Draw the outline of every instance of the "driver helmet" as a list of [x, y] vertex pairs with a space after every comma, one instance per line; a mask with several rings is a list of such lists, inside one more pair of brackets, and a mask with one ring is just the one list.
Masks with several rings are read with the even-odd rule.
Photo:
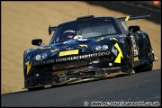
[[71, 39], [72, 38], [76, 35], [76, 32], [73, 30], [66, 30], [64, 33], [66, 37], [67, 38]]

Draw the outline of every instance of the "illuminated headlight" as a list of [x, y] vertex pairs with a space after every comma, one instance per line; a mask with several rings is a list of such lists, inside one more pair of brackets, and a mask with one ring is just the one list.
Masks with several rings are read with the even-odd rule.
[[98, 44], [95, 48], [96, 51], [101, 51], [102, 47], [99, 45]]
[[47, 54], [45, 53], [41, 53], [43, 54], [39, 54], [35, 56], [35, 59], [38, 61], [43, 60], [47, 58]]
[[108, 48], [108, 46], [107, 45], [103, 45], [102, 48], [102, 50], [107, 50]]
[[93, 51], [97, 51], [98, 52], [99, 51], [103, 51], [108, 50], [108, 45], [98, 45], [93, 47]]

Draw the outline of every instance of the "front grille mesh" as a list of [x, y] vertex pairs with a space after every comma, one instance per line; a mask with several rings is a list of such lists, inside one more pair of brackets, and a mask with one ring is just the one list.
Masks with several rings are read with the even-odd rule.
[[114, 58], [112, 57], [114, 56], [110, 56], [108, 57], [97, 57], [89, 59], [85, 59], [73, 61], [64, 62], [51, 64], [46, 65], [36, 66], [32, 68], [32, 72], [31, 72], [32, 74], [37, 73], [42, 74], [42, 76], [46, 74], [48, 74], [52, 72], [63, 70], [65, 70], [77, 68], [84, 67], [92, 65], [95, 65], [90, 63], [92, 62], [93, 64], [93, 61], [99, 61], [98, 63], [100, 64], [102, 62], [112, 62]]
[[54, 64], [52, 67], [52, 69], [56, 71], [56, 70], [60, 70], [65, 69], [74, 68], [81, 67], [89, 65], [89, 61], [87, 60], [76, 60], [78, 61], [66, 62], [61, 63], [57, 64]]

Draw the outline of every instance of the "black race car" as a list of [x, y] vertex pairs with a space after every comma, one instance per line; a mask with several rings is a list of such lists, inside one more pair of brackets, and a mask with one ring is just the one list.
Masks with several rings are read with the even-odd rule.
[[88, 16], [77, 17], [76, 20], [64, 23], [54, 27], [49, 27], [48, 31], [50, 35], [54, 30], [54, 33], [49, 43], [50, 44], [42, 44], [42, 39], [32, 39], [32, 45], [38, 46], [35, 48], [31, 48], [24, 51], [23, 63], [24, 73], [24, 86], [29, 90], [34, 90], [43, 89], [47, 85], [59, 85], [72, 83], [80, 81], [91, 80], [108, 77], [110, 77], [122, 74], [131, 74], [137, 72], [148, 71], [152, 70], [153, 66], [153, 62], [157, 60], [155, 56], [147, 33], [141, 30], [139, 26], [129, 26], [128, 28], [125, 22], [127, 21], [144, 18], [149, 18], [151, 15], [131, 16], [118, 18], [111, 16], [106, 16], [96, 17], [93, 15], [86, 15]]

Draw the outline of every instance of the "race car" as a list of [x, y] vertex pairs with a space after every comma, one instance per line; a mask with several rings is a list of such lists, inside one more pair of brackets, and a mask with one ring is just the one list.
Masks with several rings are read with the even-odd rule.
[[49, 26], [48, 30], [49, 34], [53, 33], [53, 36], [48, 44], [43, 44], [43, 39], [33, 39], [31, 44], [37, 46], [24, 51], [23, 59], [24, 81], [24, 88], [30, 90], [37, 90], [42, 89], [46, 86], [51, 85], [51, 86], [67, 84], [87, 80], [92, 80], [110, 77], [123, 74], [131, 74], [144, 71], [149, 71], [153, 69], [153, 62], [158, 60], [155, 56], [148, 34], [145, 31], [141, 30], [139, 26], [127, 26], [125, 22], [138, 19], [148, 18], [152, 15], [146, 15], [130, 16], [118, 18], [111, 16], [100, 16], [88, 15], [86, 16], [77, 17], [74, 21], [65, 22], [59, 25], [53, 27]]

